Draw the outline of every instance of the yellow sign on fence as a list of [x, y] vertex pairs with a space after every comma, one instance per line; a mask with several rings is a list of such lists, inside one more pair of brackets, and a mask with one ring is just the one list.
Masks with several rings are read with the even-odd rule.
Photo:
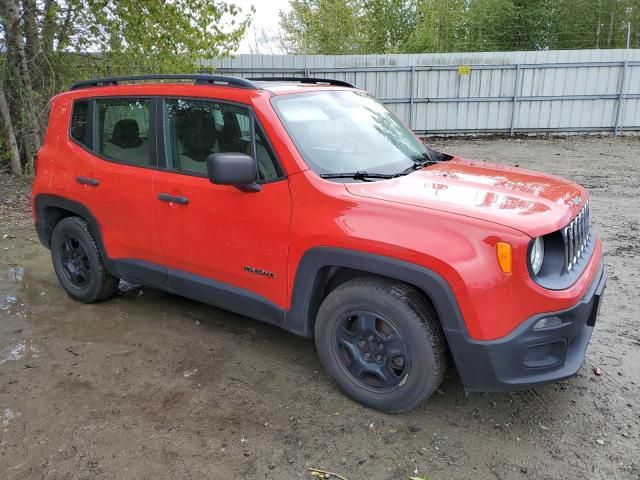
[[471, 67], [468, 65], [460, 65], [457, 71], [459, 75], [470, 75], [471, 71]]

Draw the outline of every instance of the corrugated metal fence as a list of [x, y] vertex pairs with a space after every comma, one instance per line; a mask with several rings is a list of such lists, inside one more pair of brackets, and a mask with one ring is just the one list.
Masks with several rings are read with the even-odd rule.
[[245, 76], [303, 76], [333, 78], [350, 82], [378, 97], [416, 132], [430, 134], [568, 132], [610, 132], [615, 134], [640, 130], [640, 50], [582, 50], [575, 51], [461, 53], [449, 54], [317, 56], [239, 55], [232, 59], [224, 59], [202, 64], [206, 68], [215, 67], [217, 72]]

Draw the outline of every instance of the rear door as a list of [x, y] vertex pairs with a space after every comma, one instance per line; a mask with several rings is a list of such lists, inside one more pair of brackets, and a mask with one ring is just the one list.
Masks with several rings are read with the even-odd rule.
[[75, 131], [73, 120], [71, 131], [74, 158], [72, 162], [75, 172], [69, 187], [77, 198], [90, 210], [98, 222], [108, 256], [112, 259], [157, 263], [161, 261], [161, 249], [154, 216], [153, 176], [157, 167], [155, 142], [154, 115], [156, 100], [149, 98], [118, 97], [76, 102], [74, 109], [75, 123], [80, 123], [83, 108], [87, 119], [88, 129]]
[[[245, 106], [216, 101], [173, 98], [164, 100], [163, 111], [164, 144], [168, 169], [157, 172], [154, 183], [155, 210], [165, 264], [169, 267], [169, 283], [175, 291], [187, 295], [185, 280], [189, 279], [196, 284], [212, 280], [258, 296], [283, 308], [286, 306], [287, 264], [290, 212], [291, 208], [288, 183], [266, 138], [255, 121], [251, 110]], [[258, 181], [263, 186], [259, 192], [244, 192], [232, 186], [214, 185], [208, 179], [206, 173], [206, 157], [214, 152], [244, 152], [257, 157], [260, 172]]]

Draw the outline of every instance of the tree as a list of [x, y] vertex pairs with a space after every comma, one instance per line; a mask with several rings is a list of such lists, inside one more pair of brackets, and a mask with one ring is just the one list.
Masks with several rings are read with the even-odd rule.
[[512, 33], [516, 11], [516, 7], [512, 0], [470, 0], [464, 22], [464, 40], [465, 50], [472, 51], [510, 50], [510, 43], [514, 40]]
[[9, 160], [11, 171], [18, 174], [22, 171], [19, 151], [16, 141], [15, 131], [13, 125], [13, 121], [11, 117], [9, 104], [5, 92], [4, 85], [0, 82], [0, 120], [3, 126], [3, 137], [6, 143], [5, 149], [6, 149]]
[[362, 6], [363, 31], [365, 40], [364, 50], [368, 53], [391, 53], [401, 51], [404, 43], [416, 26], [417, 0], [364, 0]]
[[325, 54], [450, 52], [454, 51], [527, 50], [586, 48], [625, 48], [627, 29], [631, 27], [631, 46], [640, 46], [640, 0], [341, 0], [291, 0], [289, 13], [281, 14], [281, 24], [287, 39], [287, 50], [291, 53]]
[[[40, 146], [46, 120], [48, 99], [72, 81], [90, 76], [101, 76], [115, 74], [187, 72], [195, 70], [201, 60], [227, 55], [237, 47], [250, 21], [250, 14], [244, 14], [236, 5], [216, 0], [0, 0], [0, 18], [3, 30], [0, 40], [0, 49], [5, 52], [0, 77], [1, 92], [6, 100], [7, 115], [0, 95], [0, 120], [2, 124], [3, 145], [9, 146], [12, 169], [15, 174], [30, 170], [33, 157]], [[16, 164], [12, 144], [20, 149], [21, 162]]]
[[360, 3], [356, 0], [290, 0], [290, 11], [286, 13], [280, 12], [281, 19], [280, 23], [285, 35], [285, 42], [290, 53], [318, 54], [348, 54], [363, 53], [363, 30], [359, 27], [360, 21]]
[[[14, 75], [9, 78], [7, 84], [13, 86], [13, 91], [17, 93], [16, 100], [17, 109], [19, 113], [18, 121], [11, 122], [7, 119], [3, 121], [5, 125], [5, 132], [9, 133], [16, 125], [20, 128], [22, 140], [27, 158], [33, 158], [41, 143], [41, 127], [38, 120], [34, 94], [32, 90], [31, 74], [27, 63], [28, 59], [23, 34], [20, 9], [18, 3], [10, 0], [2, 0], [1, 7], [2, 20], [5, 36], [8, 68], [3, 68], [4, 72], [14, 71]], [[12, 145], [18, 142], [8, 138], [7, 144]], [[15, 168], [14, 161], [11, 166]]]
[[506, 44], [504, 49], [511, 50], [541, 50], [549, 47], [553, 44], [554, 38], [554, 25], [557, 6], [565, 0], [556, 1], [552, 0], [513, 0], [512, 18], [507, 30]]
[[563, 0], [556, 8], [556, 16], [553, 30], [555, 37], [554, 48], [625, 48], [628, 24], [633, 32], [637, 32], [636, 37], [632, 36], [631, 47], [640, 47], [640, 38], [637, 36], [640, 32], [640, 2], [636, 0]]
[[399, 50], [407, 37], [415, 27], [417, 0], [291, 0], [289, 13], [281, 13], [281, 27], [284, 31], [287, 50], [292, 53], [323, 54], [354, 54], [394, 52]]
[[435, 0], [422, 0], [418, 6], [418, 11], [416, 27], [404, 44], [403, 50], [410, 53], [429, 52], [449, 52], [463, 49], [465, 43], [465, 18], [467, 6], [465, 0], [451, 0], [447, 1]]
[[[177, 0], [164, 2], [156, 0], [87, 0], [88, 14], [85, 22], [90, 41], [99, 43], [111, 70], [130, 73], [190, 71], [202, 60], [228, 55], [239, 43], [249, 23], [248, 17], [235, 24], [240, 11], [234, 4], [228, 4], [218, 0]], [[231, 28], [223, 29], [226, 20], [230, 20]]]

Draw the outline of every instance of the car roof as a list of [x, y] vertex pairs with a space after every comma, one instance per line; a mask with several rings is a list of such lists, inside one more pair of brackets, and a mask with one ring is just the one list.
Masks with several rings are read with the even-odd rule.
[[[354, 86], [344, 81], [333, 79], [302, 77], [264, 77], [244, 78], [219, 75], [197, 74], [176, 74], [170, 75], [152, 74], [121, 77], [110, 77], [77, 82], [71, 86], [70, 91], [90, 89], [98, 89], [94, 92], [99, 95], [103, 88], [111, 87], [131, 87], [135, 85], [137, 90], [147, 88], [156, 90], [160, 87], [165, 86], [172, 90], [178, 85], [187, 86], [209, 86], [237, 88], [243, 90], [258, 90], [267, 91], [273, 95], [278, 95], [307, 92], [315, 90], [338, 89], [354, 89]], [[153, 82], [155, 80], [163, 82]]]
[[299, 93], [307, 93], [311, 91], [328, 90], [353, 90], [353, 87], [339, 86], [322, 83], [313, 84], [288, 81], [259, 81], [254, 83], [259, 86], [264, 90], [268, 91], [274, 95], [283, 95]]

